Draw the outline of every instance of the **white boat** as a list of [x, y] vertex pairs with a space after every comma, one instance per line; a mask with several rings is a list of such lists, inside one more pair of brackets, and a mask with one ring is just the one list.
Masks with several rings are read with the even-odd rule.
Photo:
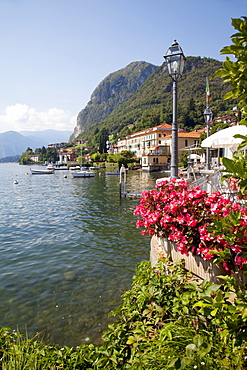
[[95, 176], [95, 172], [91, 171], [88, 167], [84, 166], [82, 166], [82, 145], [81, 148], [81, 161], [80, 166], [78, 171], [76, 165], [76, 170], [73, 170], [72, 169], [72, 167], [70, 168], [72, 171], [71, 170], [72, 177], [75, 178], [86, 178], [93, 177]]
[[78, 178], [81, 177], [79, 178], [93, 177], [95, 176], [95, 172], [85, 169], [80, 170], [71, 172], [72, 173], [72, 177], [74, 178]]
[[53, 170], [51, 169], [46, 170], [38, 169], [34, 169], [30, 168], [31, 173], [32, 175], [37, 174], [54, 174], [54, 168]]
[[50, 163], [46, 168], [48, 170], [54, 170], [55, 169], [53, 165], [53, 164]]
[[59, 164], [56, 164], [53, 166], [55, 170], [68, 170], [69, 168], [67, 164], [65, 163], [66, 164], [62, 163], [57, 163]]
[[80, 166], [72, 166], [68, 168], [70, 169], [68, 170], [80, 170]]

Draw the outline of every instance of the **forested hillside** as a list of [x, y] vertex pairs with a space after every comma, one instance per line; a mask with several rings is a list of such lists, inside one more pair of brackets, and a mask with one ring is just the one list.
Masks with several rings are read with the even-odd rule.
[[85, 108], [80, 111], [77, 117], [77, 125], [71, 138], [71, 141], [87, 129], [91, 127], [92, 124], [97, 123], [108, 117], [111, 112], [124, 102], [127, 101], [146, 80], [150, 74], [152, 74], [158, 67], [146, 62], [133, 62], [124, 68], [118, 71], [112, 73], [103, 80], [96, 88], [93, 92], [89, 101]]
[[[165, 122], [172, 123], [172, 81], [168, 74], [166, 65], [165, 63], [154, 71], [129, 99], [118, 106], [104, 119], [97, 118], [80, 136], [88, 139], [93, 146], [97, 146], [102, 136], [107, 137], [108, 134], [115, 138], [124, 136], [132, 132], [141, 130], [147, 127], [155, 126]], [[186, 61], [183, 75], [178, 84], [178, 122], [180, 127], [189, 130], [193, 130], [195, 126], [204, 125], [204, 120], [203, 113], [205, 109], [205, 102], [206, 76], [210, 81], [210, 89], [211, 95], [210, 106], [215, 116], [223, 115], [233, 108], [235, 102], [231, 100], [224, 101], [224, 95], [229, 89], [228, 84], [223, 84], [220, 78], [210, 80], [210, 78], [217, 69], [221, 68], [222, 63], [216, 60], [210, 58], [192, 57], [188, 57]]]

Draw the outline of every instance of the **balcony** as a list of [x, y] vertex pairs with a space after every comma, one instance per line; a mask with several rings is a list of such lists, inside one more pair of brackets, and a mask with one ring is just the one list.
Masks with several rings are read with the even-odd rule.
[[155, 155], [153, 156], [162, 155], [169, 156], [171, 155], [170, 148], [169, 146], [155, 146], [157, 147], [153, 147], [149, 148], [149, 152], [148, 155], [150, 156]]

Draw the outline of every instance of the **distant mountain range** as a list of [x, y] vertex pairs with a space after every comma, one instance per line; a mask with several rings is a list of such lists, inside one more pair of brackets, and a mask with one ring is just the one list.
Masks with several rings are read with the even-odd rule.
[[19, 132], [13, 131], [8, 131], [0, 134], [0, 158], [8, 157], [12, 156], [21, 155], [29, 147], [34, 150], [43, 146], [47, 147], [48, 144], [64, 142], [68, 142], [69, 138], [73, 131], [61, 131], [48, 129], [41, 131], [23, 131]]

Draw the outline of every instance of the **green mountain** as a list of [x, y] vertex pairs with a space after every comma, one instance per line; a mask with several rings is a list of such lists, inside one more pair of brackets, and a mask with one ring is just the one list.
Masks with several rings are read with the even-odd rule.
[[[121, 82], [118, 86], [118, 98], [115, 103], [116, 94], [112, 85], [106, 84], [107, 79], [114, 76], [114, 73], [106, 78], [98, 87], [95, 91], [100, 88], [100, 95], [108, 98], [100, 100], [100, 104], [94, 97], [94, 92], [86, 108], [79, 113], [78, 118], [77, 126], [74, 133], [74, 139], [79, 133], [81, 138], [87, 138], [92, 146], [96, 147], [99, 145], [101, 136], [113, 135], [114, 138], [121, 137], [131, 133], [137, 131], [164, 123], [172, 123], [172, 102], [173, 96], [172, 89], [173, 83], [168, 74], [165, 62], [163, 65], [157, 68], [154, 65], [154, 70], [138, 88], [127, 98], [125, 94], [125, 88], [128, 84], [126, 79], [123, 88], [123, 95], [127, 99], [119, 99], [122, 93]], [[206, 89], [206, 78], [210, 78], [217, 69], [221, 68], [222, 63], [216, 60], [210, 58], [192, 57], [188, 57], [186, 61], [182, 78], [178, 81], [178, 119], [179, 127], [189, 130], [193, 130], [195, 126], [204, 125], [204, 120], [203, 113], [205, 109]], [[223, 100], [225, 93], [230, 90], [228, 84], [223, 84], [220, 78], [210, 80], [210, 89], [211, 95], [210, 106], [215, 117], [226, 114], [232, 109], [236, 102]], [[104, 109], [104, 113], [100, 113], [99, 106]], [[86, 120], [89, 116], [88, 112], [90, 107], [90, 119]]]
[[133, 62], [126, 67], [107, 76], [92, 93], [90, 100], [85, 108], [79, 112], [77, 119], [77, 125], [70, 140], [76, 138], [79, 134], [83, 132], [93, 124], [101, 121], [107, 118], [112, 111], [121, 104], [129, 99], [138, 88], [145, 82], [149, 75], [155, 71], [158, 67], [146, 62]]

